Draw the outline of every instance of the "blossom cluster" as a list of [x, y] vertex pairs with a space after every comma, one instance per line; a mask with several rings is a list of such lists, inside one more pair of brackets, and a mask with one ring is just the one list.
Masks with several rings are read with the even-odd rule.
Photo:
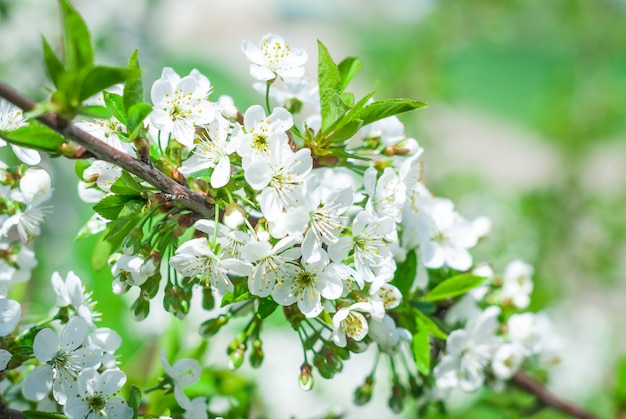
[[[391, 360], [412, 358], [414, 367], [392, 372], [391, 409], [401, 411], [406, 395], [404, 380], [420, 406], [447, 398], [457, 390], [474, 391], [486, 384], [499, 389], [526, 365], [547, 365], [555, 356], [549, 341], [549, 322], [545, 316], [528, 312], [534, 269], [520, 260], [512, 261], [499, 276], [487, 265], [476, 263], [470, 251], [490, 229], [484, 218], [469, 220], [460, 214], [451, 200], [432, 194], [422, 180], [421, 146], [405, 132], [397, 113], [416, 108], [415, 103], [375, 102], [371, 95], [359, 101], [343, 90], [352, 76], [340, 72], [354, 62], [337, 65], [325, 56], [324, 71], [336, 72], [335, 80], [320, 69], [317, 83], [308, 79], [304, 67], [309, 54], [286, 43], [280, 35], [266, 34], [257, 45], [245, 40], [242, 45], [256, 90], [265, 95], [265, 103], [240, 110], [229, 96], [212, 97], [213, 84], [196, 69], [182, 77], [168, 66], [150, 88], [151, 108], [142, 121], [132, 123], [124, 85], [113, 86], [84, 101], [84, 107], [109, 109], [110, 118], [75, 117], [74, 126], [115, 150], [157, 169], [206, 201], [207, 213], [194, 212], [137, 176], [106, 160], [84, 159], [77, 164], [79, 198], [94, 205], [95, 214], [86, 225], [87, 234], [101, 233], [111, 246], [108, 257], [115, 295], [139, 290], [130, 311], [138, 321], [149, 316], [150, 300], [160, 295], [165, 309], [182, 319], [188, 314], [193, 294], [201, 293], [209, 316], [199, 329], [204, 337], [212, 336], [234, 316], [253, 316], [227, 348], [232, 369], [242, 365], [246, 351], [252, 366], [259, 366], [264, 358], [260, 335], [262, 322], [279, 308], [302, 342], [304, 359], [298, 380], [305, 390], [313, 386], [313, 372], [330, 379], [352, 355], [372, 347]], [[115, 352], [121, 344], [120, 336], [110, 329], [97, 327], [98, 314], [80, 279], [71, 271], [64, 280], [58, 272], [51, 276], [57, 300], [56, 311], [49, 320], [1, 342], [0, 369], [8, 368], [23, 335], [32, 338], [32, 354], [11, 366], [27, 374], [21, 385], [23, 398], [37, 402], [52, 398], [68, 418], [105, 417], [131, 418], [136, 413], [118, 394], [127, 377], [118, 367]], [[50, 176], [41, 168], [23, 166], [0, 168], [0, 337], [13, 334], [20, 320], [21, 304], [7, 297], [10, 284], [27, 280], [36, 262], [28, 245], [51, 210], [45, 204], [52, 192]], [[189, 398], [182, 389], [198, 380], [203, 369], [195, 359], [181, 359], [171, 365], [164, 351], [160, 354], [165, 374], [157, 387], [171, 393], [186, 418], [208, 418], [209, 400], [203, 396]], [[20, 111], [3, 102], [0, 106], [0, 131], [12, 132], [27, 124]], [[357, 404], [369, 401], [374, 371], [354, 394]], [[27, 165], [39, 164], [39, 155], [14, 146], [15, 153]]]

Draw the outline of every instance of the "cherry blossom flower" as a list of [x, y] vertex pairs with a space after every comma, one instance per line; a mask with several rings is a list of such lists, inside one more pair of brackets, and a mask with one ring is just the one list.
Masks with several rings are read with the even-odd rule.
[[233, 285], [228, 275], [233, 274], [244, 277], [248, 277], [252, 269], [251, 264], [232, 258], [222, 258], [221, 254], [217, 255], [209, 245], [206, 238], [197, 238], [185, 242], [177, 248], [176, 253], [169, 261], [170, 265], [181, 275], [185, 277], [193, 278], [199, 275], [202, 277], [202, 281], [211, 286], [223, 295], [225, 292], [234, 290]]
[[86, 290], [79, 277], [73, 271], [69, 271], [64, 281], [59, 272], [53, 272], [51, 279], [52, 287], [57, 298], [57, 307], [64, 307], [71, 306], [76, 313], [91, 326], [93, 326], [94, 317], [100, 317], [93, 312], [95, 303], [91, 300], [92, 294]]
[[147, 258], [136, 255], [137, 254], [132, 255], [124, 254], [112, 265], [111, 270], [112, 275], [120, 282], [125, 282], [127, 286], [141, 286], [152, 276], [156, 273], [156, 266], [153, 258]]
[[243, 260], [253, 263], [254, 266], [252, 272], [248, 278], [248, 288], [251, 294], [261, 297], [266, 297], [271, 294], [274, 288], [277, 283], [284, 283], [288, 277], [294, 276], [298, 270], [298, 266], [296, 261], [301, 255], [301, 248], [293, 247], [298, 241], [293, 237], [286, 237], [273, 246], [268, 241], [251, 241], [242, 248], [241, 253]]
[[439, 268], [445, 264], [451, 268], [462, 271], [469, 269], [472, 263], [472, 257], [467, 249], [473, 247], [477, 241], [477, 237], [471, 223], [462, 218], [454, 209], [454, 204], [449, 200], [441, 198], [431, 199], [428, 205], [422, 205], [422, 211], [416, 216], [419, 220], [416, 230], [420, 243], [419, 247], [422, 263], [429, 268]]
[[126, 382], [126, 376], [120, 369], [109, 369], [100, 373], [94, 368], [89, 368], [82, 371], [78, 377], [76, 385], [77, 389], [76, 397], [69, 398], [64, 408], [64, 413], [71, 419], [99, 419], [103, 418], [112, 419], [131, 419], [133, 416], [133, 411], [123, 398], [119, 396], [115, 396]]
[[388, 216], [398, 223], [402, 221], [402, 212], [406, 196], [406, 185], [401, 182], [396, 172], [391, 168], [386, 168], [378, 179], [376, 179], [377, 172], [375, 168], [371, 167], [366, 170], [364, 177], [364, 184], [365, 192], [369, 197], [365, 208], [380, 217]]
[[82, 388], [77, 387], [76, 381], [81, 371], [85, 369], [99, 366], [103, 352], [99, 348], [82, 346], [88, 332], [88, 325], [81, 317], [72, 317], [65, 326], [60, 336], [50, 328], [43, 329], [35, 337], [33, 344], [34, 354], [37, 360], [44, 364], [35, 368], [25, 379], [23, 385], [23, 393], [26, 398], [37, 401], [41, 400], [52, 390], [55, 400], [62, 406]]
[[191, 157], [183, 162], [183, 165], [179, 168], [179, 172], [186, 176], [192, 173], [209, 168], [213, 169], [210, 182], [213, 188], [220, 188], [224, 186], [229, 182], [231, 174], [231, 165], [229, 155], [235, 152], [234, 144], [229, 141], [231, 131], [230, 126], [230, 121], [218, 114], [216, 118], [205, 127], [203, 133], [199, 135], [199, 140], [194, 149]]
[[190, 398], [183, 392], [184, 388], [194, 383], [199, 379], [202, 369], [198, 361], [194, 359], [181, 359], [177, 361], [172, 365], [168, 362], [165, 350], [161, 350], [160, 359], [164, 370], [167, 376], [171, 379], [175, 398], [178, 404], [185, 409], [190, 409], [192, 405]]
[[153, 110], [149, 117], [151, 124], [165, 134], [171, 134], [172, 138], [189, 148], [193, 147], [195, 126], [207, 124], [215, 118], [215, 108], [208, 100], [211, 89], [210, 81], [196, 70], [192, 70], [190, 74], [182, 78], [171, 68], [167, 67], [162, 70], [161, 78], [154, 82], [151, 91], [151, 97], [154, 105]]
[[288, 148], [288, 137], [286, 133], [293, 125], [293, 116], [284, 108], [280, 107], [274, 108], [270, 115], [266, 117], [265, 110], [259, 105], [253, 105], [246, 110], [244, 117], [244, 123], [243, 127], [236, 126], [232, 136], [231, 141], [237, 152], [242, 158], [242, 166], [245, 171], [249, 165], [259, 160], [267, 160], [272, 150]]
[[250, 74], [255, 80], [266, 81], [274, 80], [277, 76], [283, 78], [298, 78], [303, 76], [305, 70], [303, 66], [306, 62], [308, 57], [305, 51], [301, 49], [292, 49], [289, 45], [285, 43], [283, 38], [277, 35], [269, 33], [263, 36], [258, 47], [247, 40], [242, 42], [242, 51], [248, 60], [252, 63], [250, 66]]
[[37, 261], [35, 257], [34, 252], [25, 246], [8, 245], [10, 243], [0, 242], [0, 253], [6, 255], [0, 259], [0, 296], [7, 296], [10, 286], [16, 283], [24, 282], [30, 279], [32, 269], [37, 265]]
[[534, 270], [532, 266], [520, 260], [514, 260], [507, 265], [502, 277], [502, 282], [501, 299], [503, 304], [509, 304], [518, 309], [525, 309], [528, 305], [530, 301], [530, 295], [533, 289], [532, 275]]
[[15, 328], [20, 320], [21, 312], [21, 307], [20, 303], [14, 300], [5, 298], [0, 298], [0, 336], [5, 336], [12, 332]]
[[373, 309], [369, 303], [359, 302], [346, 307], [341, 308], [333, 317], [333, 329], [332, 338], [336, 345], [342, 347], [346, 347], [346, 336], [356, 341], [361, 341], [367, 335], [369, 328], [365, 316], [359, 312], [362, 311], [369, 312]]
[[500, 312], [499, 307], [490, 306], [481, 313], [478, 317], [471, 320], [466, 324], [465, 328], [452, 331], [449, 335], [446, 342], [446, 354], [434, 369], [434, 375], [437, 387], [442, 389], [459, 388], [468, 392], [478, 389], [484, 383], [485, 370], [501, 343], [501, 339], [495, 335], [498, 324], [497, 318]]
[[333, 263], [328, 264], [328, 260], [322, 260], [315, 263], [305, 264], [297, 269], [292, 275], [285, 277], [284, 281], [277, 283], [271, 295], [277, 303], [286, 306], [297, 303], [298, 308], [305, 316], [310, 318], [318, 316], [322, 311], [322, 297], [329, 300], [333, 300], [339, 298], [343, 291], [343, 282], [341, 276], [342, 270]]

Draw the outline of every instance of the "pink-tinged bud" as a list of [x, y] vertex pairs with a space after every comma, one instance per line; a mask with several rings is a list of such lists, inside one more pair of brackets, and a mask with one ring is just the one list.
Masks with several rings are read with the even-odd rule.
[[305, 362], [300, 368], [300, 372], [298, 382], [301, 388], [305, 391], [309, 391], [313, 388], [314, 384], [314, 379], [312, 373], [312, 369], [311, 365]]

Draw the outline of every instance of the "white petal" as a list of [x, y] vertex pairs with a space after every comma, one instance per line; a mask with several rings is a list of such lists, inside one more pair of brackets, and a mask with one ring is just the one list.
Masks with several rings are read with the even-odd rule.
[[32, 371], [28, 375], [24, 381], [23, 386], [23, 394], [28, 399], [37, 401], [41, 400], [48, 395], [52, 387], [52, 380], [53, 376], [52, 367], [49, 365], [43, 365], [37, 367]]
[[47, 362], [54, 358], [59, 348], [59, 336], [52, 329], [46, 328], [37, 333], [33, 342], [33, 348], [35, 357], [41, 362]]
[[0, 371], [4, 371], [12, 357], [11, 353], [3, 349], [0, 349]]
[[110, 369], [103, 372], [100, 377], [100, 390], [105, 397], [111, 396], [118, 392], [122, 388], [126, 381], [126, 376], [121, 370], [117, 369]]
[[67, 352], [76, 349], [85, 339], [87, 335], [89, 327], [87, 323], [80, 317], [74, 317], [70, 319], [61, 333], [60, 342], [60, 347]]
[[5, 336], [12, 332], [15, 328], [20, 319], [21, 311], [21, 305], [17, 301], [9, 299], [4, 298], [0, 298], [0, 336]]

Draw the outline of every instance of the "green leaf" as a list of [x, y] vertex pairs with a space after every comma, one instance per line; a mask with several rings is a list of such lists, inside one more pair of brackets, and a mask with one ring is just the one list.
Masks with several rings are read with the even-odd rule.
[[42, 41], [44, 60], [46, 65], [46, 69], [48, 76], [58, 90], [60, 84], [60, 79], [62, 74], [65, 73], [65, 68], [63, 64], [51, 47], [46, 39], [42, 35]]
[[86, 24], [80, 15], [73, 7], [68, 0], [60, 0], [62, 16], [63, 32], [63, 39], [66, 69], [71, 72], [79, 71], [85, 68], [92, 66], [94, 56], [91, 41], [91, 37]]
[[407, 254], [405, 261], [398, 265], [393, 278], [392, 282], [399, 290], [404, 295], [408, 295], [415, 280], [417, 269], [417, 259], [416, 252], [413, 250]]
[[105, 91], [103, 94], [105, 103], [107, 108], [111, 111], [113, 116], [124, 125], [128, 124], [127, 123], [127, 116], [122, 96]]
[[93, 209], [104, 218], [109, 220], [113, 220], [117, 219], [120, 213], [124, 207], [129, 201], [133, 200], [133, 196], [123, 195], [110, 195], [105, 197], [92, 207]]
[[320, 104], [322, 120], [322, 131], [325, 132], [338, 118], [338, 114], [342, 113], [339, 109], [343, 103], [339, 95], [341, 92], [341, 78], [338, 67], [332, 59], [327, 49], [322, 42], [318, 40], [318, 80], [320, 96]]
[[427, 327], [421, 319], [422, 318], [417, 318], [417, 332], [413, 334], [412, 343], [412, 350], [416, 363], [417, 368], [420, 373], [424, 375], [429, 375], [430, 371], [431, 353], [430, 348], [429, 331]]
[[116, 194], [121, 195], [130, 195], [139, 196], [143, 189], [139, 183], [134, 179], [134, 177], [124, 170], [121, 175], [114, 183], [111, 187], [111, 191]]
[[264, 319], [271, 315], [276, 309], [279, 305], [269, 296], [259, 300], [258, 309], [256, 314], [259, 319]]
[[37, 411], [31, 410], [21, 412], [28, 418], [31, 419], [67, 419], [67, 417], [61, 414], [54, 413], [50, 412]]
[[437, 301], [458, 296], [480, 285], [485, 281], [485, 277], [468, 274], [462, 274], [447, 279], [440, 283], [423, 298], [424, 301]]
[[332, 143], [342, 143], [354, 136], [363, 125], [363, 121], [359, 119], [350, 121], [334, 131], [332, 137]]
[[329, 325], [333, 325], [332, 317], [330, 315], [327, 311], [326, 309], [323, 309], [321, 313], [319, 314], [318, 318], [325, 322], [325, 323]]
[[82, 106], [75, 109], [75, 113], [77, 114], [99, 119], [109, 119], [112, 115], [111, 110], [105, 107], [101, 106]]
[[387, 99], [389, 100], [376, 101], [364, 107], [359, 114], [359, 117], [364, 120], [364, 125], [367, 125], [378, 120], [391, 116], [427, 106], [425, 103], [408, 99]]
[[142, 128], [144, 119], [151, 113], [153, 108], [150, 104], [144, 102], [140, 102], [133, 105], [128, 110], [128, 122], [127, 126], [129, 131], [133, 132], [137, 131], [138, 128]]
[[114, 244], [111, 242], [105, 239], [107, 232], [106, 230], [98, 239], [94, 247], [93, 252], [91, 259], [91, 265], [93, 270], [97, 272], [104, 268], [107, 265], [109, 257], [114, 251]]
[[80, 91], [79, 98], [81, 102], [102, 91], [107, 88], [119, 83], [124, 82], [131, 73], [129, 69], [103, 66], [95, 66], [88, 71], [83, 80]]
[[62, 135], [44, 125], [33, 122], [29, 124], [12, 131], [6, 131], [0, 130], [0, 137], [8, 142], [19, 146], [33, 149], [45, 152], [54, 153], [60, 153], [60, 149], [65, 140]]
[[340, 74], [341, 84], [341, 91], [345, 90], [349, 83], [353, 78], [361, 67], [362, 63], [358, 58], [354, 57], [348, 57], [338, 64], [338, 69]]
[[131, 385], [129, 397], [128, 402], [129, 407], [131, 407], [133, 411], [133, 419], [136, 419], [138, 415], [138, 411], [141, 404], [142, 393], [140, 389], [135, 385]]
[[413, 310], [416, 317], [416, 322], [419, 326], [423, 327], [427, 330], [429, 334], [436, 338], [445, 340], [447, 338], [447, 334], [442, 331], [434, 322], [430, 317], [418, 310]]
[[77, 175], [78, 179], [83, 179], [84, 175], [84, 171], [89, 167], [90, 167], [93, 162], [89, 160], [82, 159], [78, 159], [75, 161], [74, 168], [75, 174]]
[[143, 102], [144, 98], [144, 90], [141, 75], [141, 71], [138, 60], [138, 50], [135, 50], [131, 56], [129, 64], [130, 73], [126, 81], [124, 89], [124, 107], [128, 113], [133, 105]]

